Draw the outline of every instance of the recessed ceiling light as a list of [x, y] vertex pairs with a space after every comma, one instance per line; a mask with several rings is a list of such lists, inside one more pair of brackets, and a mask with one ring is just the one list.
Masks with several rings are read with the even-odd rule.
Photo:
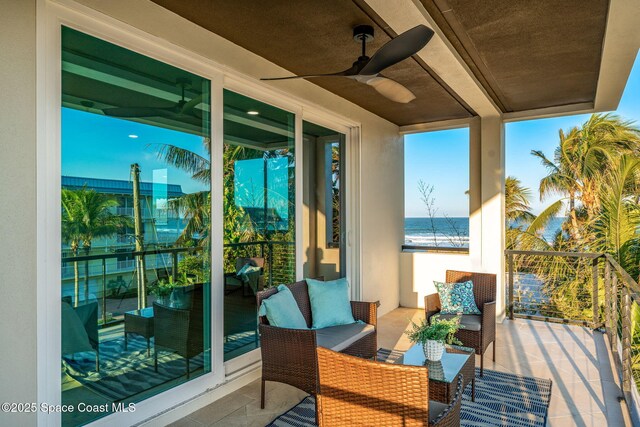
[[133, 139], [137, 139], [138, 137], [138, 135], [134, 134], [129, 134], [128, 137]]
[[259, 112], [254, 110], [250, 110], [246, 112], [248, 113], [246, 114], [253, 115], [259, 115]]

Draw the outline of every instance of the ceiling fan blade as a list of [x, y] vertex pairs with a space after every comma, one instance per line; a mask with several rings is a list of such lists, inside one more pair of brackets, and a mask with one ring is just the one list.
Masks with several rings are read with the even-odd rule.
[[157, 117], [166, 115], [166, 110], [161, 108], [143, 107], [115, 107], [113, 108], [106, 108], [102, 110], [105, 115], [113, 117], [130, 118]]
[[160, 108], [144, 107], [115, 107], [113, 108], [108, 108], [103, 110], [103, 113], [108, 116], [122, 118], [144, 118], [151, 117], [166, 118], [174, 120], [181, 120], [186, 117], [192, 117], [197, 119], [201, 119], [194, 108], [187, 110], [183, 109], [179, 111], [176, 111], [176, 107]]
[[388, 42], [377, 51], [359, 73], [361, 75], [376, 75], [386, 68], [395, 64], [415, 54], [427, 44], [434, 34], [433, 30], [423, 25], [419, 25], [404, 32]]
[[352, 76], [357, 74], [357, 67], [353, 66], [346, 70], [334, 73], [320, 74], [301, 75], [284, 77], [270, 78], [261, 78], [260, 80], [264, 81], [268, 81], [283, 80], [305, 78], [322, 77], [345, 76]]
[[401, 84], [389, 78], [376, 76], [362, 82], [371, 86], [381, 94], [392, 101], [400, 103], [409, 103], [417, 97], [411, 91]]
[[184, 104], [182, 108], [182, 112], [183, 114], [187, 114], [192, 111], [195, 107], [201, 103], [203, 99], [203, 95], [201, 94], [200, 94]]

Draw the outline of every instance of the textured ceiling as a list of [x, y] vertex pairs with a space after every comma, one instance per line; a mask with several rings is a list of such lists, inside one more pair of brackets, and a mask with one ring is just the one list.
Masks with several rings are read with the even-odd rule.
[[[360, 46], [352, 40], [352, 28], [360, 23], [373, 25], [375, 32], [375, 40], [367, 45], [367, 52], [369, 56], [394, 35], [384, 23], [359, 0], [298, 0], [294, 2], [278, 0], [192, 0], [187, 2], [179, 0], [153, 0], [154, 2], [199, 25], [296, 74], [306, 74], [336, 72], [350, 67], [360, 54]], [[371, 87], [346, 78], [314, 78], [310, 81], [398, 125], [405, 125], [449, 119], [470, 117], [474, 113], [426, 65], [411, 58], [385, 70], [383, 74], [398, 81], [413, 91], [417, 98], [409, 104], [399, 104], [386, 99]], [[282, 81], [273, 84], [286, 88], [288, 82]]]
[[518, 111], [594, 101], [597, 85], [609, 0], [422, 0], [425, 7], [503, 112]]

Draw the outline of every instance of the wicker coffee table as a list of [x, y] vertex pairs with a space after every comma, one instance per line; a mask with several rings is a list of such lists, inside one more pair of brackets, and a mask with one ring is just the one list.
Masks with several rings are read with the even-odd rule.
[[412, 347], [404, 354], [403, 359], [396, 362], [407, 365], [424, 366], [428, 366], [429, 382], [429, 399], [449, 404], [454, 396], [458, 376], [462, 373], [464, 382], [463, 387], [466, 387], [471, 381], [472, 387], [472, 401], [475, 401], [475, 353], [473, 349], [459, 346], [447, 346], [441, 360], [436, 362], [432, 361], [427, 361], [423, 352], [422, 345], [418, 344]]

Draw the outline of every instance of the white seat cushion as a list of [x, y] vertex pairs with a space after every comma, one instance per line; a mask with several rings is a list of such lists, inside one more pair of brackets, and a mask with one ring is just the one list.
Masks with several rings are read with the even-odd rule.
[[342, 325], [324, 328], [316, 330], [317, 345], [326, 348], [339, 352], [350, 346], [360, 339], [374, 332], [375, 330], [374, 326], [364, 323], [351, 323], [353, 324]]

